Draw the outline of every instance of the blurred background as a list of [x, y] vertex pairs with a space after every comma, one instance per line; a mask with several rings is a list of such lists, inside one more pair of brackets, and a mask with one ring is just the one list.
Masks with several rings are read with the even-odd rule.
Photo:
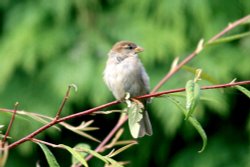
[[[12, 109], [15, 102], [20, 102], [19, 109], [51, 116], [55, 115], [69, 84], [73, 83], [77, 85], [79, 89], [75, 94], [72, 90], [71, 96], [63, 111], [64, 116], [91, 108], [115, 100], [102, 81], [102, 74], [109, 50], [115, 42], [122, 40], [131, 40], [146, 49], [140, 56], [151, 79], [151, 88], [153, 88], [168, 71], [175, 57], [180, 57], [181, 60], [195, 49], [198, 42], [201, 38], [207, 40], [220, 31], [228, 24], [250, 13], [250, 0], [244, 0], [191, 0], [187, 1], [183, 0], [125, 0], [120, 1], [110, 0], [51, 0], [0, 0], [0, 108]], [[219, 167], [223, 166], [232, 167], [250, 167], [250, 112], [249, 100], [246, 96], [232, 88], [222, 90], [210, 90], [202, 91], [202, 97], [207, 100], [201, 101], [195, 113], [196, 118], [200, 121], [208, 136], [208, 144], [206, 150], [200, 154], [196, 152], [202, 147], [202, 140], [194, 128], [184, 120], [184, 116], [178, 108], [164, 97], [153, 100], [149, 107], [149, 112], [154, 132], [153, 136], [139, 139], [139, 144], [118, 155], [115, 159], [121, 161], [130, 161], [129, 167], [155, 166], [160, 167]], [[202, 68], [204, 72], [213, 77], [214, 83], [206, 81], [199, 82], [203, 85], [209, 85], [217, 83], [227, 83], [234, 79], [241, 80], [250, 80], [250, 38], [246, 37], [239, 40], [210, 47], [206, 49], [187, 65], [193, 68]], [[37, 145], [31, 142], [27, 142], [10, 151], [7, 166], [27, 166], [27, 162], [33, 167], [37, 161], [43, 166], [47, 166], [43, 153]], [[72, 147], [78, 143], [88, 143], [94, 149], [98, 144], [64, 129], [60, 132], [50, 129], [38, 136], [38, 138], [57, 144], [63, 143]], [[93, 125], [102, 128], [97, 131], [90, 132], [90, 134], [101, 140], [105, 137], [116, 123], [120, 114], [112, 114], [108, 115], [88, 116], [66, 121], [73, 125], [78, 125], [83, 121], [94, 119], [95, 121]], [[43, 125], [26, 117], [17, 117], [10, 134], [12, 143]], [[186, 70], [181, 70], [164, 85], [160, 90], [166, 90], [183, 87], [188, 80], [193, 79], [194, 75]], [[61, 166], [71, 166], [71, 155], [63, 150], [51, 148]], [[7, 125], [12, 115], [0, 112], [0, 124]], [[241, 33], [249, 31], [249, 24], [237, 28], [226, 35]], [[124, 124], [125, 132], [121, 139], [131, 139], [127, 124]], [[90, 161], [90, 166], [103, 166], [102, 162], [95, 158]], [[125, 108], [124, 104], [105, 109], [108, 110]]]

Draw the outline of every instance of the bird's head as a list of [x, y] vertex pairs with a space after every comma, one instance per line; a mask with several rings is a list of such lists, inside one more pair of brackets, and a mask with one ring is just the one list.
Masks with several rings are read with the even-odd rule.
[[111, 49], [110, 53], [114, 54], [122, 58], [123, 59], [127, 58], [128, 57], [137, 55], [137, 53], [142, 52], [144, 49], [141, 47], [132, 42], [128, 41], [120, 41], [113, 45], [112, 49]]

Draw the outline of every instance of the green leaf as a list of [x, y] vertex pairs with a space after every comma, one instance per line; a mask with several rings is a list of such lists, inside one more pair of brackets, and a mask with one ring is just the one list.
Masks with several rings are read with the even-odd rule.
[[200, 88], [198, 84], [192, 80], [189, 80], [186, 84], [186, 108], [187, 112], [185, 120], [186, 118], [187, 120], [189, 116], [191, 116], [194, 111], [196, 106], [197, 106], [199, 100], [200, 92]]
[[243, 93], [250, 98], [250, 91], [243, 87], [238, 85], [237, 85], [234, 87]]
[[[30, 119], [29, 119], [25, 117], [29, 117], [38, 122], [39, 122], [44, 125], [45, 124], [47, 124], [51, 121], [46, 121], [49, 120], [50, 117], [45, 118], [47, 117], [46, 116], [44, 117], [43, 115], [35, 113], [24, 111], [17, 111], [17, 113], [16, 118], [24, 120], [30, 122]], [[57, 130], [60, 131], [62, 130], [57, 126], [55, 125], [50, 128], [53, 128]], [[10, 113], [11, 115], [13, 114], [11, 113]], [[51, 119], [53, 119], [52, 117]]]
[[61, 146], [68, 150], [72, 155], [74, 157], [80, 162], [83, 166], [88, 167], [88, 165], [86, 161], [82, 155], [78, 152], [76, 151], [72, 148], [68, 146], [62, 144], [58, 145]]
[[[88, 153], [96, 157], [101, 160], [106, 164], [110, 164], [111, 162], [112, 166], [117, 167], [123, 167], [114, 160], [106, 156], [104, 156], [92, 150], [91, 149], [89, 145], [82, 143], [77, 145], [73, 149], [67, 146], [61, 144], [60, 146], [62, 146], [69, 150], [72, 153], [71, 150], [72, 151], [77, 154], [74, 155], [72, 154], [76, 159], [77, 160], [73, 160], [73, 163], [78, 161], [79, 161], [79, 155], [82, 160], [87, 154], [85, 153]], [[80, 151], [80, 153], [74, 150], [76, 149]], [[75, 155], [76, 155], [78, 156], [76, 157]]]
[[189, 122], [193, 125], [200, 135], [203, 141], [203, 144], [201, 150], [197, 151], [200, 153], [201, 153], [205, 150], [207, 143], [207, 136], [204, 130], [201, 125], [195, 118], [190, 116], [188, 119]]
[[122, 147], [119, 149], [115, 151], [110, 155], [108, 156], [111, 157], [112, 157], [124, 151], [134, 145], [138, 143], [136, 142], [132, 142], [134, 143], [131, 143]]
[[[118, 162], [108, 157], [105, 157], [109, 161], [109, 163], [111, 163], [111, 165], [110, 165], [111, 167], [123, 167], [123, 165], [119, 164]], [[109, 165], [108, 166], [109, 166]]]
[[98, 158], [104, 162], [107, 163], [109, 163], [106, 157], [101, 155], [101, 154], [98, 153], [94, 151], [89, 148], [85, 147], [82, 147], [81, 150], [93, 155], [94, 156]]
[[[208, 81], [209, 82], [214, 84], [218, 84], [218, 81], [212, 76], [207, 73], [206, 73], [203, 71], [200, 76], [201, 79], [204, 80]], [[189, 66], [184, 65], [182, 68], [183, 69], [194, 74], [195, 74], [197, 69]]]
[[[82, 143], [77, 144], [74, 148], [76, 150], [83, 150], [84, 148], [91, 149], [91, 148], [88, 144]], [[79, 160], [73, 156], [72, 157], [72, 164], [78, 164], [79, 162]], [[85, 157], [89, 154], [87, 153], [88, 152], [82, 151], [78, 153], [83, 157]]]
[[205, 44], [205, 46], [208, 46], [217, 44], [226, 43], [230, 42], [234, 40], [237, 40], [250, 35], [250, 32], [246, 32], [244, 33], [238, 34], [222, 38], [220, 38], [210, 43]]
[[139, 122], [142, 120], [143, 116], [142, 113], [143, 111], [141, 107], [138, 103], [132, 102], [130, 107], [128, 107], [128, 122], [130, 131], [133, 138], [138, 138], [140, 129], [141, 124], [140, 126]]
[[[42, 123], [44, 125], [49, 123], [49, 121], [48, 121], [43, 118], [33, 114], [26, 113], [26, 117], [27, 116], [33, 119], [38, 122]], [[55, 130], [61, 131], [61, 130], [58, 126], [54, 125], [50, 127], [57, 129]]]
[[105, 164], [110, 164], [111, 163], [113, 167], [121, 167], [123, 166], [119, 164], [114, 160], [106, 156], [102, 156], [102, 155], [86, 147], [85, 147], [81, 149], [89, 153], [90, 154], [91, 154], [96, 157], [103, 161]]
[[89, 139], [100, 143], [100, 141], [94, 137], [90, 135], [89, 134], [84, 132], [84, 131], [89, 130], [95, 130], [99, 128], [91, 127], [87, 127], [94, 121], [88, 121], [87, 123], [83, 122], [77, 127], [75, 127], [65, 123], [62, 123], [63, 126], [68, 129], [80, 135]]
[[40, 146], [44, 153], [47, 161], [50, 167], [60, 167], [60, 166], [57, 161], [53, 154], [52, 153], [48, 148], [46, 145], [39, 143], [37, 144]]
[[[194, 117], [190, 116], [187, 120], [191, 123], [198, 132], [200, 135], [202, 139], [203, 143], [201, 150], [197, 151], [200, 153], [204, 151], [206, 147], [207, 143], [207, 136], [204, 130], [200, 124]], [[169, 100], [175, 104], [183, 113], [185, 115], [187, 114], [185, 109], [184, 106], [182, 106], [180, 102], [174, 98], [169, 96], [167, 96]]]

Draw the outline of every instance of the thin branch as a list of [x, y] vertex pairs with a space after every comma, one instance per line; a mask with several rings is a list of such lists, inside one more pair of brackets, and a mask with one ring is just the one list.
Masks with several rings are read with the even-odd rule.
[[13, 143], [9, 145], [9, 149], [13, 148], [22, 143], [28, 140], [29, 140], [34, 137], [38, 134], [54, 125], [61, 122], [78, 117], [85, 115], [87, 115], [99, 110], [103, 109], [107, 107], [112, 106], [121, 102], [118, 101], [115, 101], [108, 103], [88, 110], [87, 110], [74, 114], [52, 121], [38, 129], [32, 133]]
[[[222, 84], [207, 86], [205, 86], [201, 87], [202, 90], [211, 89], [223, 88], [236, 86], [237, 85], [245, 85], [250, 84], [250, 80], [247, 81], [235, 82], [232, 83]], [[185, 88], [177, 88], [179, 89], [174, 89], [160, 92], [156, 93], [150, 94], [145, 95], [136, 97], [138, 99], [142, 99], [152, 97], [158, 97], [163, 95], [168, 94], [174, 93], [181, 92], [185, 91]]]
[[[119, 129], [127, 120], [128, 119], [127, 115], [122, 114], [120, 118], [115, 126], [105, 138], [99, 145], [95, 150], [97, 152], [99, 152], [107, 143]], [[87, 160], [91, 159], [93, 156], [94, 155], [90, 155], [85, 159]]]
[[59, 119], [59, 118], [64, 107], [67, 100], [68, 100], [70, 93], [71, 88], [74, 87], [76, 87], [72, 84], [70, 85], [69, 85], [65, 96], [64, 97], [63, 101], [62, 102], [56, 115], [55, 120]]
[[124, 128], [120, 128], [116, 133], [115, 135], [110, 142], [110, 143], [107, 144], [103, 147], [102, 148], [100, 151], [101, 152], [105, 151], [107, 149], [113, 148], [116, 143], [117, 143], [124, 131]]
[[166, 81], [170, 78], [177, 72], [181, 69], [181, 67], [188, 63], [191, 60], [199, 53], [202, 51], [203, 45], [203, 40], [199, 40], [201, 41], [199, 42], [196, 49], [188, 56], [173, 69], [171, 69], [161, 81], [155, 86], [151, 92], [151, 93], [155, 93], [156, 92], [164, 85]]
[[14, 110], [12, 116], [12, 117], [9, 124], [6, 132], [2, 142], [2, 147], [3, 147], [6, 141], [7, 137], [8, 136], [13, 124], [13, 122], [14, 122], [17, 109], [17, 108], [19, 104], [17, 101], [14, 106]]
[[[53, 121], [43, 126], [32, 133], [13, 143], [9, 145], [9, 149], [13, 148], [20, 144], [29, 140], [36, 136], [38, 134], [52, 126], [58, 123], [81, 116], [90, 114], [94, 112], [116, 104], [120, 103], [120, 101], [114, 101], [109, 103], [87, 110], [61, 118]], [[175, 89], [161, 92], [157, 93], [149, 94], [142, 96], [137, 97], [135, 98], [140, 99], [152, 97], [157, 97], [162, 95], [167, 94], [185, 91], [185, 88], [178, 88], [180, 89]], [[224, 84], [217, 85], [207, 86], [202, 87], [202, 89], [211, 89], [220, 88], [231, 87], [237, 85], [239, 85], [250, 84], [250, 81], [241, 81], [243, 82], [239, 82]], [[125, 123], [127, 119], [124, 118], [124, 119], [118, 121], [117, 125], [114, 128], [101, 144], [98, 146], [97, 150], [99, 150], [103, 145], [107, 141], [112, 137], [119, 128], [120, 127]]]
[[236, 27], [237, 26], [246, 22], [249, 20], [250, 20], [250, 15], [248, 15], [234, 22], [229, 24], [226, 28], [219, 33], [213, 37], [208, 41], [208, 44], [211, 43], [219, 38], [229, 31]]
[[[203, 50], [203, 40], [200, 40], [200, 41], [195, 51], [193, 52], [189, 55], [180, 63], [174, 69], [170, 70], [160, 82], [155, 86], [151, 92], [151, 93], [155, 93], [156, 92], [164, 85], [167, 80], [173, 76], [173, 74], [174, 74], [180, 70], [183, 65], [184, 65], [194, 58], [197, 54]], [[226, 28], [211, 38], [208, 42], [208, 44], [214, 41], [229, 31], [243, 23], [244, 23], [250, 19], [250, 15], [248, 15], [244, 17], [243, 18], [238, 20], [233, 23], [229, 24]]]
[[[99, 152], [106, 144], [119, 129], [128, 119], [128, 117], [126, 116], [122, 117], [121, 117], [115, 126], [106, 137], [98, 146], [95, 150], [97, 152]], [[168, 94], [174, 93], [181, 92], [185, 91], [185, 88], [177, 88], [179, 89], [175, 89], [161, 92], [157, 93], [149, 94], [137, 97], [136, 99], [140, 99], [154, 97], [158, 97], [163, 95]], [[237, 82], [225, 84], [216, 85], [208, 86], [204, 86], [200, 88], [204, 90], [208, 89], [223, 88], [230, 87], [238, 85], [243, 85], [250, 84], [250, 81], [240, 81], [242, 82]], [[94, 156], [90, 155], [85, 159], [87, 160], [89, 160]]]
[[2, 141], [0, 141], [0, 165], [1, 167], [5, 166], [8, 156], [9, 151], [8, 148], [8, 143], [6, 143], [3, 145], [2, 146]]
[[[90, 114], [94, 112], [116, 104], [121, 103], [118, 101], [114, 101], [109, 103], [87, 110], [61, 118], [57, 120], [51, 122], [43, 126], [32, 133], [15, 142], [10, 145], [9, 144], [9, 149], [13, 148], [20, 144], [29, 140], [38, 134], [52, 126], [60, 122], [61, 122], [81, 116]], [[150, 94], [149, 94], [142, 96], [137, 97], [135, 98], [139, 99], [154, 97], [158, 97], [167, 94], [181, 92], [185, 91], [185, 88], [178, 88], [180, 89], [175, 89], [161, 92]], [[200, 89], [210, 89], [221, 88], [230, 87], [238, 85], [241, 85], [250, 84], [250, 80], [248, 81], [244, 81], [231, 83], [208, 86], [205, 86]], [[104, 144], [105, 145], [106, 143], [115, 133], [126, 121], [128, 119], [123, 118], [122, 120], [119, 120], [115, 127], [112, 130], [102, 143], [98, 146], [97, 150], [99, 150], [103, 145]]]
[[[80, 112], [58, 119], [58, 122], [66, 121], [67, 120], [81, 116], [90, 114], [96, 111], [98, 111], [105, 108], [121, 103], [121, 102], [116, 100], [116, 101], [111, 102], [91, 109]], [[185, 91], [185, 88], [177, 88], [179, 89], [174, 89], [166, 91], [164, 91], [156, 93], [151, 93], [146, 95], [135, 97], [137, 99], [141, 99], [153, 97], [157, 97], [162, 95], [167, 94], [181, 92]], [[205, 86], [200, 89], [211, 89], [220, 88], [231, 87], [237, 85], [241, 85], [250, 84], [250, 81], [240, 81], [242, 82], [238, 82], [223, 84], [209, 86]]]
[[121, 103], [121, 102], [117, 100], [109, 103], [107, 103], [102, 105], [91, 109], [80, 112], [67, 116], [66, 116], [62, 118], [58, 119], [58, 122], [66, 121], [67, 120], [78, 117], [85, 115], [91, 114], [92, 113], [96, 111], [98, 111], [105, 108]]
[[[61, 146], [51, 143], [41, 140], [34, 138], [33, 138], [29, 140], [32, 141], [36, 143], [41, 143], [52, 147], [57, 148]], [[61, 148], [63, 148], [62, 146]]]

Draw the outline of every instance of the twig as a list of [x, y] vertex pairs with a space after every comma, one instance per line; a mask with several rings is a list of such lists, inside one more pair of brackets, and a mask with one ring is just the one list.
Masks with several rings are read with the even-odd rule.
[[13, 122], [14, 122], [17, 109], [17, 108], [19, 104], [17, 101], [14, 106], [14, 110], [12, 116], [12, 117], [9, 124], [6, 132], [2, 142], [2, 146], [3, 148], [6, 141], [7, 137], [8, 136], [13, 124]]
[[45, 125], [23, 138], [9, 145], [9, 149], [13, 148], [22, 143], [28, 140], [29, 140], [38, 134], [52, 126], [58, 123], [71, 119], [85, 115], [86, 115], [90, 114], [94, 112], [110, 106], [112, 106], [121, 102], [118, 101], [115, 101], [108, 103], [88, 110], [87, 110], [74, 114], [52, 121]]
[[[97, 142], [99, 143], [101, 142], [97, 139], [89, 135], [81, 130], [75, 129], [75, 127], [65, 122], [59, 122], [58, 124], [62, 125], [62, 126], [71, 131], [82, 136]], [[46, 121], [46, 124], [50, 121], [52, 121], [56, 118], [54, 118], [44, 115], [32, 112], [18, 111], [17, 109], [16, 114], [24, 115], [29, 116], [31, 116], [33, 119], [33, 116], [37, 117], [41, 119], [44, 123]], [[8, 112], [13, 113], [13, 110], [2, 108], [0, 108], [0, 112]], [[84, 129], [84, 131], [91, 130], [97, 130], [98, 128], [93, 127], [90, 129], [90, 127], [86, 128], [88, 129]], [[50, 120], [48, 122], [47, 120], [47, 119]], [[86, 123], [85, 126], [87, 126]], [[59, 130], [61, 129], [59, 128], [58, 128]], [[42, 119], [45, 119], [45, 120]]]
[[[170, 70], [160, 82], [155, 86], [151, 92], [152, 93], [157, 92], [167, 80], [173, 76], [173, 74], [174, 74], [180, 70], [183, 65], [184, 65], [194, 58], [198, 53], [202, 51], [203, 47], [203, 40], [200, 40], [200, 41], [195, 51], [193, 52], [189, 55], [180, 63], [176, 66], [176, 68]], [[226, 28], [211, 38], [208, 42], [208, 44], [214, 41], [226, 33], [234, 28], [250, 19], [250, 15], [248, 15], [238, 20], [233, 23], [229, 24]]]
[[[85, 115], [87, 115], [99, 110], [115, 105], [120, 103], [120, 101], [116, 101], [118, 100], [111, 102], [91, 109], [80, 112], [67, 116], [64, 117], [57, 120], [59, 121], [56, 122], [60, 122], [64, 121], [78, 117]], [[135, 97], [137, 99], [141, 99], [153, 97], [157, 97], [166, 94], [175, 93], [185, 91], [185, 88], [177, 88], [179, 89], [174, 89], [166, 91], [159, 92], [157, 93], [151, 93], [146, 95]], [[250, 80], [248, 81], [244, 81], [231, 83], [215, 85], [207, 86], [202, 87], [201, 89], [211, 89], [220, 88], [231, 87], [237, 85], [243, 85], [250, 84]]]
[[104, 150], [109, 149], [113, 147], [115, 147], [113, 146], [117, 143], [124, 131], [124, 128], [120, 128], [115, 135], [109, 144], [106, 144], [105, 147], [104, 147], [99, 151], [101, 152], [106, 151]]
[[105, 108], [121, 103], [121, 102], [117, 100], [109, 103], [107, 103], [102, 105], [91, 109], [80, 112], [67, 116], [66, 116], [62, 118], [58, 119], [58, 122], [66, 121], [67, 120], [78, 117], [85, 115], [91, 114], [92, 113], [96, 111], [98, 111]]
[[[120, 119], [118, 122], [115, 126], [110, 132], [106, 138], [102, 142], [95, 150], [97, 152], [102, 149], [105, 145], [112, 137], [118, 129], [127, 121], [128, 117], [124, 117], [121, 125]], [[180, 89], [175, 89], [161, 92], [157, 93], [150, 94], [137, 97], [137, 99], [140, 99], [152, 97], [156, 97], [161, 96], [167, 94], [181, 92], [185, 91], [185, 88], [178, 88]], [[250, 84], [250, 81], [243, 81], [241, 82], [237, 82], [226, 84], [215, 85], [209, 86], [205, 86], [200, 89], [207, 89], [222, 88], [229, 87], [233, 86], [238, 85]], [[88, 160], [92, 158], [92, 155], [90, 155], [85, 159]], [[118, 126], [119, 128], [117, 128]]]
[[213, 37], [208, 41], [208, 44], [211, 43], [222, 36], [229, 31], [239, 25], [248, 21], [249, 19], [250, 21], [250, 15], [248, 15], [234, 22], [229, 24], [225, 29]]
[[[115, 126], [105, 138], [99, 145], [95, 150], [97, 152], [99, 152], [113, 136], [120, 127], [126, 122], [128, 118], [127, 116], [122, 114], [120, 118]], [[90, 159], [94, 156], [90, 155], [85, 159], [88, 160]]]
[[[95, 150], [97, 152], [99, 152], [106, 144], [119, 129], [128, 119], [127, 115], [126, 117], [124, 116], [123, 118], [121, 117], [115, 126], [106, 137], [99, 145]], [[142, 96], [137, 97], [135, 98], [140, 99], [152, 97], [156, 97], [161, 96], [167, 94], [181, 92], [185, 91], [185, 88], [178, 88], [180, 89], [175, 89], [161, 92], [157, 93], [150, 94]], [[209, 86], [205, 86], [200, 89], [204, 89], [203, 90], [207, 89], [222, 88], [229, 87], [237, 85], [241, 85], [250, 84], [250, 81], [244, 81], [240, 82], [237, 82], [225, 84], [215, 85]], [[94, 156], [90, 155], [85, 159], [87, 160], [89, 160]]]
[[55, 120], [58, 120], [65, 105], [65, 104], [69, 97], [70, 91], [72, 87], [76, 87], [72, 84], [70, 85], [69, 85], [65, 96], [64, 97], [63, 101], [62, 102], [56, 115]]
[[[236, 82], [232, 83], [222, 84], [207, 86], [205, 86], [201, 87], [202, 90], [211, 89], [221, 88], [232, 87], [238, 85], [245, 85], [250, 84], [250, 80], [246, 81]], [[136, 97], [138, 99], [142, 99], [152, 97], [158, 97], [163, 95], [168, 94], [174, 93], [181, 92], [185, 91], [185, 88], [177, 88], [179, 89], [174, 89], [160, 92], [156, 93], [150, 94], [145, 95]]]
[[32, 141], [36, 143], [41, 143], [55, 148], [59, 148], [57, 147], [64, 148], [62, 147], [61, 147], [58, 145], [51, 143], [41, 140], [35, 138], [31, 138], [30, 141]]
[[[38, 134], [52, 126], [58, 123], [81, 116], [90, 114], [94, 112], [116, 104], [121, 103], [118, 101], [114, 101], [109, 103], [87, 110], [61, 118], [57, 120], [55, 120], [43, 126], [32, 133], [13, 143], [9, 145], [9, 149], [13, 148], [20, 144], [29, 140], [36, 136]], [[122, 120], [121, 118], [116, 125], [108, 135], [101, 143], [96, 149], [97, 151], [103, 147], [121, 126], [126, 122], [127, 118], [125, 116]], [[157, 93], [149, 94], [142, 96], [136, 97], [137, 99], [141, 99], [145, 98], [163, 96], [161, 95], [167, 94], [180, 92], [185, 91], [185, 88], [178, 88], [180, 89], [175, 89], [161, 92]], [[220, 88], [231, 87], [237, 85], [239, 85], [250, 84], [250, 81], [241, 81], [243, 82], [239, 82], [224, 84], [217, 85], [207, 86], [202, 87], [201, 89], [209, 89]]]
[[180, 70], [182, 66], [183, 66], [191, 60], [199, 53], [202, 51], [203, 45], [203, 39], [198, 43], [197, 47], [194, 52], [193, 52], [181, 62], [177, 65], [176, 66], [175, 68], [170, 70], [162, 80], [155, 86], [151, 92], [152, 93], [154, 93], [158, 91], [168, 79], [172, 77], [173, 75], [174, 74]]
[[2, 141], [0, 141], [0, 149], [1, 147], [0, 152], [0, 167], [4, 167], [8, 157], [8, 152], [9, 154], [8, 150], [9, 152], [8, 148], [8, 144], [6, 142], [2, 147]]

